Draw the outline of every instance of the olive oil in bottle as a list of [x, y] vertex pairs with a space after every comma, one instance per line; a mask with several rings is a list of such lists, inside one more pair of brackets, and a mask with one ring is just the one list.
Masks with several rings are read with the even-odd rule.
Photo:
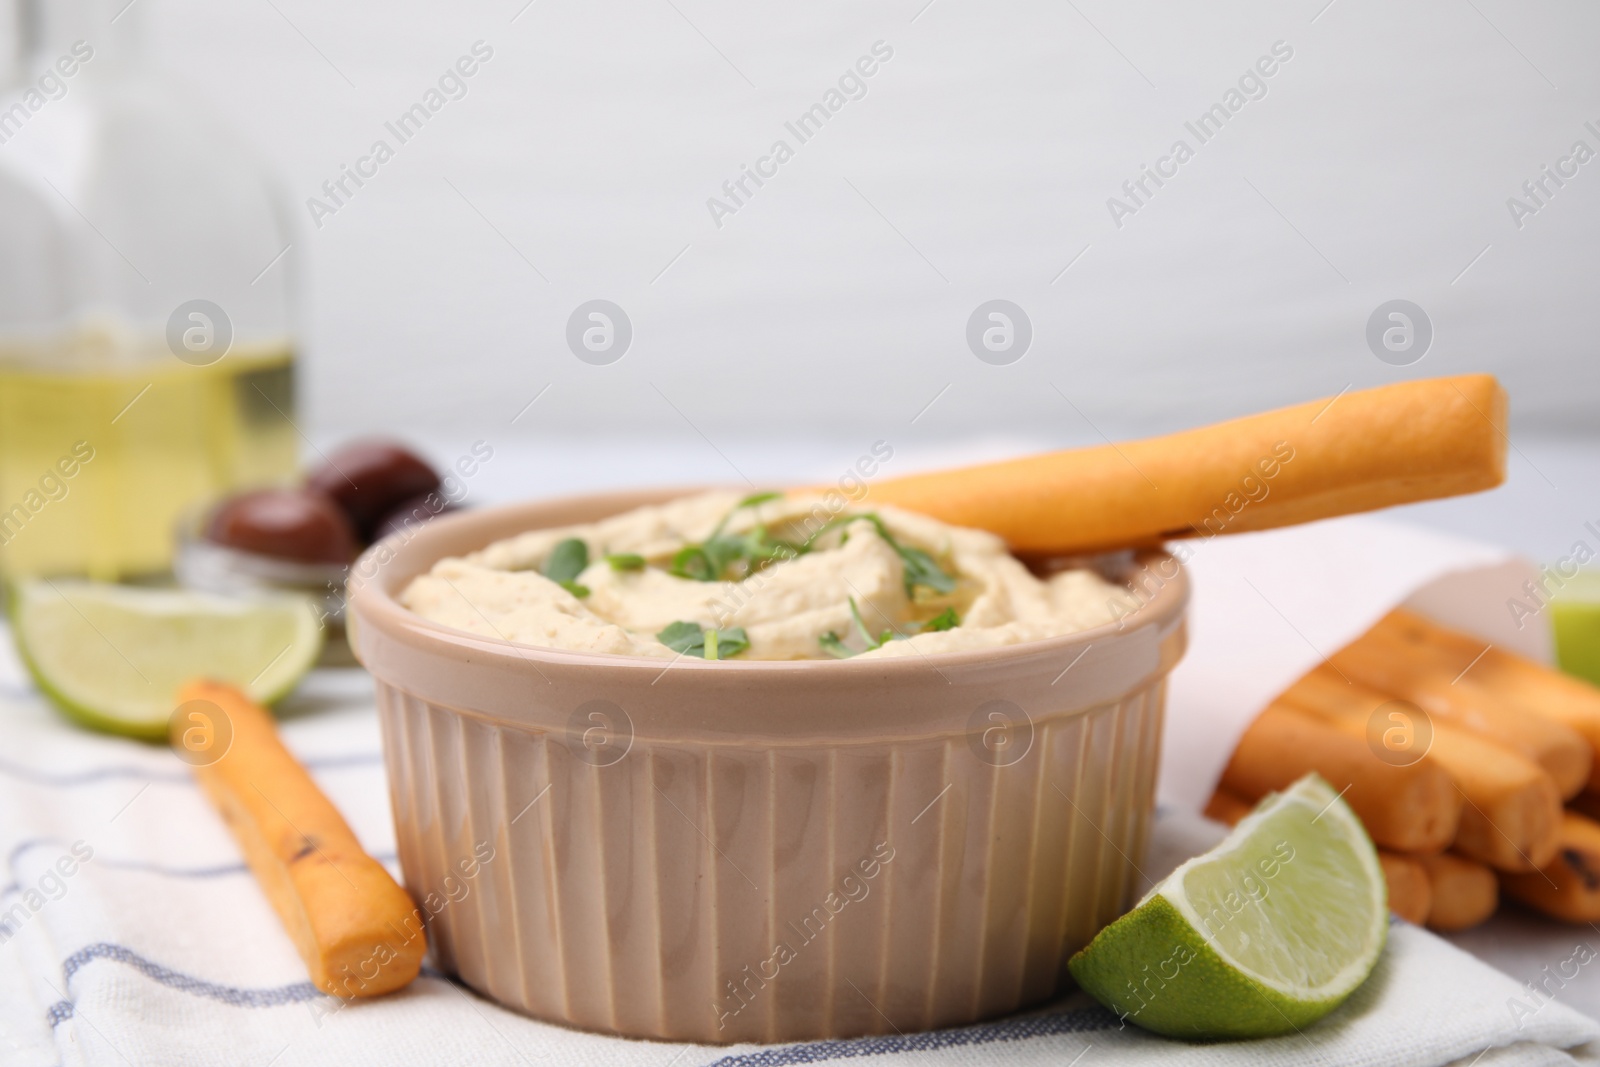
[[172, 358], [105, 368], [58, 369], [0, 357], [0, 569], [8, 579], [26, 575], [83, 574], [101, 580], [121, 580], [162, 572], [170, 566], [177, 523], [201, 504], [239, 488], [291, 482], [295, 474], [298, 442], [292, 423], [294, 355], [287, 347], [232, 352], [210, 366], [191, 366]]
[[0, 0], [0, 323], [0, 584], [24, 575], [83, 575], [106, 580], [138, 579], [170, 569], [180, 520], [230, 492], [294, 479], [298, 436], [294, 426], [294, 275], [296, 241], [277, 184], [241, 141], [206, 110], [206, 96], [146, 59], [140, 27], [145, 7], [122, 0]]

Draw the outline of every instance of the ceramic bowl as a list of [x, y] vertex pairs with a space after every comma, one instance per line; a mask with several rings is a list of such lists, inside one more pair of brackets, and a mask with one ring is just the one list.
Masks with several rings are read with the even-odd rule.
[[1050, 640], [985, 650], [883, 660], [674, 662], [516, 646], [433, 623], [402, 608], [397, 594], [436, 561], [529, 529], [587, 522], [681, 494], [662, 490], [593, 495], [470, 512], [376, 544], [353, 568], [349, 618], [353, 651], [374, 676], [404, 881], [425, 912], [436, 964], [500, 1003], [544, 1020], [635, 1037], [715, 1043], [796, 1041], [954, 1026], [1047, 1001], [1067, 984], [1065, 960], [1130, 904], [1153, 806], [1166, 676], [1184, 651], [1187, 578], [1175, 559], [1158, 551], [1105, 558], [1097, 565], [1139, 585], [1141, 606], [1117, 624]]

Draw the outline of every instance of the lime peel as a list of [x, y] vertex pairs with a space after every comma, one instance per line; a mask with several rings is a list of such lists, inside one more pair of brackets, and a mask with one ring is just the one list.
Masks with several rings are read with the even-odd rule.
[[309, 598], [277, 595], [237, 599], [173, 589], [150, 589], [73, 580], [34, 580], [19, 582], [12, 593], [12, 627], [20, 657], [41, 691], [71, 718], [94, 729], [155, 740], [164, 739], [182, 684], [203, 677], [236, 685], [260, 703], [272, 703], [283, 698], [315, 663], [323, 643], [323, 630]]
[[1386, 887], [1374, 848], [1356, 816], [1325, 781], [1310, 774], [1283, 793], [1270, 796], [1212, 851], [1185, 862], [1069, 961], [1069, 969], [1079, 985], [1126, 1021], [1168, 1036], [1199, 1039], [1268, 1037], [1304, 1028], [1336, 1008], [1368, 977], [1380, 954], [1387, 934]]

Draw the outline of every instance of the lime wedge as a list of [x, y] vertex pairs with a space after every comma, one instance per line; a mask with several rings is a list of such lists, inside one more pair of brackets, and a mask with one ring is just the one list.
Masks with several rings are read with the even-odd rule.
[[1080, 986], [1127, 1021], [1168, 1036], [1206, 1039], [1267, 1037], [1303, 1028], [1335, 1008], [1368, 977], [1380, 954], [1387, 932], [1386, 886], [1375, 851], [1358, 818], [1321, 778], [1309, 774], [1283, 793], [1269, 797], [1212, 851], [1185, 862], [1069, 961], [1069, 970]]
[[264, 704], [284, 697], [315, 662], [322, 643], [322, 629], [309, 600], [291, 596], [235, 599], [184, 591], [140, 588], [70, 580], [30, 580], [19, 583], [14, 592], [12, 625], [19, 653], [39, 687], [72, 718], [95, 729], [150, 739], [165, 739], [179, 688], [187, 681], [202, 677], [235, 684]]
[[1600, 686], [1600, 571], [1585, 569], [1561, 586], [1549, 603], [1559, 666], [1565, 671]]

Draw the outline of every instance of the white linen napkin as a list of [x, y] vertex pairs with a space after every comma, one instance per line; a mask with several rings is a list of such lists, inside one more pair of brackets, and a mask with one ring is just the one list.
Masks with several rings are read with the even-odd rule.
[[[1198, 1045], [1167, 1041], [1127, 1026], [1079, 993], [1037, 1012], [955, 1030], [778, 1046], [721, 1048], [628, 1041], [543, 1024], [506, 1011], [430, 969], [405, 992], [350, 1006], [319, 994], [221, 822], [193, 784], [189, 768], [161, 748], [85, 732], [65, 723], [28, 686], [13, 662], [0, 662], [0, 856], [0, 1061], [22, 1067], [164, 1063], [297, 1064], [615, 1064], [624, 1067], [755, 1067], [850, 1060], [873, 1064], [1281, 1064], [1560, 1064], [1600, 1062], [1600, 1023], [1530, 990], [1425, 931], [1396, 922], [1377, 972], [1343, 1008], [1301, 1034], [1259, 1042]], [[370, 682], [361, 671], [316, 671], [285, 710], [284, 736], [374, 854], [394, 866], [394, 841]], [[1206, 724], [1186, 717], [1225, 712], [1241, 724], [1274, 681], [1305, 657], [1267, 632], [1275, 612], [1250, 623], [1259, 656], [1224, 659], [1209, 607], [1233, 545], [1218, 541], [1197, 557], [1197, 633], [1187, 678], [1175, 681], [1172, 752]], [[1315, 600], [1292, 598], [1297, 530], [1255, 536], [1248, 579], [1315, 641], [1333, 640], [1314, 618]], [[1169, 807], [1159, 816], [1146, 870], [1155, 876], [1215, 842], [1220, 828]], [[1386, 548], [1376, 528], [1361, 544], [1391, 560], [1430, 558], [1426, 534], [1396, 532]], [[1222, 687], [1208, 706], [1185, 689], [1206, 679]], [[1360, 615], [1346, 605], [1326, 611], [1357, 627]], [[1360, 566], [1360, 551], [1349, 549], [1341, 566]]]

